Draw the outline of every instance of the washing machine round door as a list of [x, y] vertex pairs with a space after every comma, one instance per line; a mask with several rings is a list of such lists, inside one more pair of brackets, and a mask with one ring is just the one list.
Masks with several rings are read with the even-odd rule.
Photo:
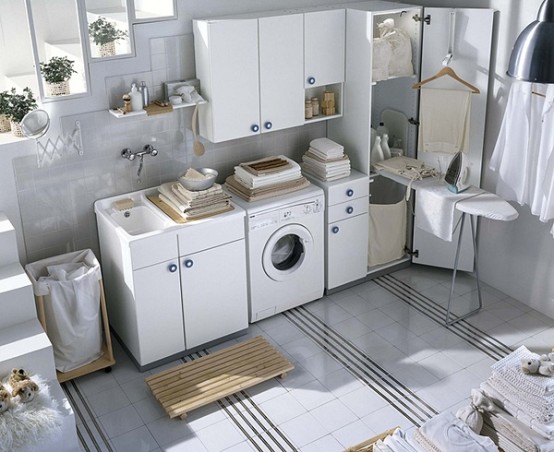
[[266, 274], [272, 279], [276, 281], [283, 281], [289, 278], [302, 267], [312, 251], [313, 245], [312, 237], [309, 231], [303, 226], [296, 224], [290, 224], [276, 231], [269, 239], [264, 249], [262, 260], [263, 267]]

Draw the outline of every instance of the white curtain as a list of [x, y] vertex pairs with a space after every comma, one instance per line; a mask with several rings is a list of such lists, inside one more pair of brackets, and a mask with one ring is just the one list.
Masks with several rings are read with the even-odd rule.
[[[496, 193], [506, 199], [515, 201], [522, 205], [529, 205], [533, 215], [537, 215], [542, 223], [554, 219], [554, 85], [540, 85], [524, 82], [514, 82], [511, 88], [503, 121], [497, 142], [490, 163], [490, 169], [498, 173]], [[550, 231], [554, 237], [554, 225]]]

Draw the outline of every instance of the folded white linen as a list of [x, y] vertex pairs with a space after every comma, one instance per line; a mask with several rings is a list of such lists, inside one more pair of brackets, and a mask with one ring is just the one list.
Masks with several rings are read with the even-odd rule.
[[387, 436], [382, 442], [389, 447], [393, 452], [418, 452], [421, 450], [415, 447], [408, 441], [406, 437], [405, 432], [398, 428], [397, 428], [392, 435]]
[[342, 154], [344, 151], [344, 146], [337, 143], [326, 137], [314, 139], [310, 141], [310, 147], [326, 155], [331, 155]]
[[469, 426], [459, 419], [451, 412], [447, 411], [440, 413], [424, 423], [419, 429], [420, 433], [440, 451], [457, 452], [498, 452], [497, 448], [491, 439], [477, 434], [470, 429]]
[[174, 182], [172, 186], [172, 191], [177, 193], [186, 200], [190, 200], [204, 198], [209, 197], [217, 193], [223, 192], [221, 184], [214, 183], [214, 185], [208, 189], [205, 190], [193, 191], [187, 189], [179, 182]]
[[521, 406], [522, 408], [529, 407], [535, 411], [547, 415], [554, 413], [554, 396], [544, 396], [542, 397], [526, 393], [510, 383], [499, 374], [494, 371], [487, 381], [490, 385], [515, 404]]
[[524, 374], [521, 370], [521, 358], [531, 358], [538, 359], [539, 355], [530, 351], [524, 346], [520, 347], [502, 359], [491, 365], [491, 369], [501, 375], [505, 379], [515, 386], [521, 391], [539, 396], [543, 396], [554, 395], [554, 378], [550, 378], [542, 376]]
[[427, 152], [441, 152], [453, 154], [459, 151], [467, 153], [469, 149], [469, 129], [472, 91], [464, 90], [432, 89], [421, 89], [419, 144], [419, 150]]
[[531, 428], [546, 438], [553, 439], [554, 441], [554, 420], [544, 419], [538, 419], [516, 405], [499, 392], [491, 385], [486, 381], [481, 383], [480, 387], [486, 395], [490, 397], [495, 404], [499, 406]]
[[299, 164], [292, 160], [282, 155], [278, 156], [278, 157], [288, 161], [290, 166], [283, 170], [265, 175], [259, 176], [254, 175], [240, 166], [234, 166], [235, 173], [235, 177], [241, 181], [247, 187], [252, 189], [270, 186], [276, 183], [284, 182], [294, 180], [301, 176], [301, 168]]
[[427, 183], [423, 183], [418, 187], [415, 214], [415, 226], [428, 232], [446, 241], [452, 241], [453, 233], [457, 226], [460, 216], [455, 210], [456, 203], [462, 200], [479, 195], [483, 190], [472, 186], [464, 192], [457, 194], [449, 191], [446, 184], [441, 181], [433, 180]]
[[173, 182], [161, 184], [158, 188], [158, 192], [162, 195], [169, 201], [170, 201], [173, 206], [182, 212], [186, 209], [186, 205], [172, 190]]

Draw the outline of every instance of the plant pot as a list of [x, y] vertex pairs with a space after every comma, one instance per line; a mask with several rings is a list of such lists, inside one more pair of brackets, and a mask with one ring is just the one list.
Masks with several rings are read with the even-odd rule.
[[116, 54], [115, 41], [105, 43], [98, 46], [100, 57], [104, 57], [115, 56]]
[[0, 115], [0, 133], [10, 132], [11, 128], [10, 121], [8, 117], [4, 115]]
[[66, 95], [70, 94], [69, 82], [66, 79], [65, 81], [52, 83], [46, 82], [46, 95], [50, 97]]
[[12, 120], [10, 120], [11, 129], [12, 135], [23, 138], [24, 136], [21, 129], [20, 123]]

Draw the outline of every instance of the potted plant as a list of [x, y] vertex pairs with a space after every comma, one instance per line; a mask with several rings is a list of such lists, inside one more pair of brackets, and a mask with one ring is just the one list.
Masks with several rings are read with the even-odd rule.
[[69, 84], [68, 82], [71, 77], [76, 71], [73, 69], [74, 61], [65, 57], [53, 57], [46, 63], [40, 62], [40, 69], [46, 84], [47, 92], [47, 96], [56, 96], [69, 94]]
[[23, 94], [18, 94], [15, 88], [12, 87], [10, 93], [8, 94], [9, 98], [7, 109], [7, 115], [10, 120], [12, 133], [14, 136], [23, 137], [23, 134], [20, 127], [20, 123], [26, 114], [38, 107], [37, 103], [30, 88], [27, 87], [23, 89]]
[[0, 133], [9, 132], [11, 129], [10, 122], [8, 114], [9, 114], [9, 101], [10, 95], [7, 90], [0, 93]]
[[100, 17], [96, 20], [88, 25], [89, 34], [93, 41], [99, 48], [100, 57], [112, 56], [116, 54], [115, 43], [118, 40], [127, 38], [127, 32], [117, 29], [114, 24], [110, 22], [104, 17]]

